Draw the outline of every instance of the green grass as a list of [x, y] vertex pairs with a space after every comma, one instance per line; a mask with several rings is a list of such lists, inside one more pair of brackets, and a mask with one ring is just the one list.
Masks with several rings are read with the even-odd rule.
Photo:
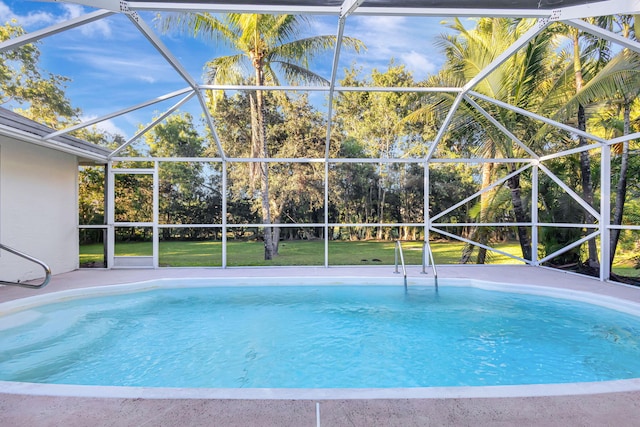
[[[247, 242], [227, 241], [227, 265], [232, 266], [277, 266], [324, 265], [324, 241], [284, 241], [280, 243], [279, 255], [270, 261], [264, 261], [264, 243], [253, 241]], [[395, 243], [387, 241], [330, 241], [329, 248], [329, 265], [395, 265]], [[187, 267], [220, 266], [222, 258], [222, 246], [220, 241], [172, 241], [160, 243], [159, 262], [161, 266]], [[436, 264], [458, 264], [464, 243], [456, 242], [435, 242], [431, 244]], [[116, 248], [116, 256], [152, 256], [151, 242], [136, 242], [134, 243], [117, 243]], [[402, 246], [406, 265], [421, 265], [422, 242], [403, 242]], [[80, 263], [101, 262], [103, 258], [103, 246], [98, 244], [80, 246]], [[513, 259], [498, 253], [490, 252], [487, 257], [487, 263], [496, 264], [517, 263]], [[507, 253], [520, 254], [519, 243], [513, 242], [494, 245], [499, 249]]]
[[640, 278], [640, 270], [632, 267], [618, 267], [614, 265], [613, 269], [612, 269], [614, 273], [620, 276], [629, 277]]
[[[279, 255], [271, 261], [264, 261], [264, 247], [262, 242], [253, 241], [247, 242], [229, 241], [227, 245], [227, 266], [324, 266], [324, 241], [284, 241], [280, 243]], [[213, 267], [222, 265], [222, 246], [220, 241], [171, 241], [160, 243], [159, 263], [162, 267]], [[329, 246], [329, 265], [395, 265], [395, 243], [387, 241], [330, 241]], [[432, 242], [431, 246], [437, 264], [458, 264], [463, 246], [461, 242]], [[136, 242], [134, 243], [117, 243], [116, 248], [116, 256], [152, 256], [152, 242]], [[102, 265], [104, 247], [100, 244], [80, 245], [80, 265], [94, 262]], [[402, 242], [406, 265], [421, 265], [422, 242], [417, 242]], [[634, 268], [630, 262], [621, 262], [614, 265], [613, 272], [621, 276], [632, 277], [640, 277], [640, 270]], [[488, 252], [487, 264], [514, 264], [516, 260], [494, 252]], [[511, 254], [521, 254], [518, 242], [496, 244], [498, 249]]]
[[640, 269], [635, 268], [637, 255], [634, 250], [635, 248], [626, 251], [622, 250], [623, 251], [619, 250], [614, 260], [614, 264], [612, 269], [614, 273], [620, 276], [636, 278], [640, 278]]

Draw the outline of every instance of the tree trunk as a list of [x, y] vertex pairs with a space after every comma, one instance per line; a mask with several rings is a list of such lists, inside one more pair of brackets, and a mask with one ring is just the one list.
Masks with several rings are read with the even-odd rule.
[[[261, 157], [261, 148], [262, 142], [260, 139], [260, 133], [258, 130], [260, 126], [259, 121], [259, 110], [257, 96], [257, 92], [253, 92], [249, 94], [251, 121], [251, 151], [250, 156], [253, 158], [257, 158]], [[256, 182], [261, 176], [261, 163], [257, 162], [250, 163], [249, 176], [251, 190], [255, 190]]]
[[[487, 223], [490, 206], [491, 195], [492, 191], [488, 191], [480, 194], [480, 212], [478, 221], [478, 225], [471, 228], [468, 236], [469, 240], [476, 241], [484, 245], [488, 244], [488, 235], [486, 227], [482, 227], [482, 223]], [[481, 189], [487, 188], [491, 184], [491, 180], [493, 169], [493, 163], [486, 162], [482, 164], [481, 174], [482, 178]], [[469, 261], [474, 251], [475, 245], [469, 244], [465, 244], [462, 251], [460, 263], [465, 264]], [[486, 260], [486, 249], [478, 247], [478, 253], [476, 260], [476, 264], [484, 264]]]
[[[469, 261], [473, 253], [475, 246], [467, 243], [463, 247], [460, 260], [460, 264], [467, 264]], [[473, 227], [473, 229], [468, 233], [467, 237], [471, 240], [472, 240], [476, 233], [477, 227]]]
[[[511, 196], [516, 222], [523, 223], [528, 221], [528, 219], [524, 209], [521, 196], [520, 175], [515, 175], [508, 180], [508, 185], [511, 191]], [[518, 239], [521, 247], [522, 254], [524, 259], [531, 261], [532, 257], [531, 242], [525, 226], [517, 226]], [[515, 169], [515, 165], [512, 164], [510, 168], [512, 173]]]
[[[265, 116], [265, 108], [262, 90], [256, 90], [253, 94], [255, 97], [255, 109], [252, 109], [252, 143], [253, 141], [252, 150], [256, 152], [256, 157], [264, 159], [268, 157]], [[265, 260], [271, 260], [273, 257], [273, 238], [271, 225], [271, 220], [269, 196], [269, 166], [267, 162], [257, 163], [260, 175], [261, 187], [261, 197], [262, 219], [264, 225], [264, 238]], [[261, 68], [256, 68], [256, 82], [257, 86], [263, 86], [263, 74]]]
[[[594, 198], [593, 188], [591, 178], [591, 169], [589, 153], [583, 150], [580, 154], [580, 159], [581, 181], [583, 189], [583, 199], [591, 206], [593, 206]], [[599, 263], [596, 242], [595, 238], [588, 241], [588, 252], [589, 256], [588, 263], [590, 267], [597, 267]], [[578, 129], [585, 131], [586, 129], [586, 115], [583, 105], [578, 105]], [[594, 221], [594, 217], [589, 212], [585, 212], [585, 224], [593, 225]], [[579, 136], [579, 146], [585, 146], [586, 144], [585, 137]], [[587, 234], [592, 231], [587, 230]]]
[[487, 251], [485, 248], [481, 247], [479, 247], [478, 250], [478, 254], [476, 262], [476, 264], [485, 264]]
[[[628, 140], [622, 143], [621, 163], [618, 182], [616, 189], [615, 204], [612, 224], [618, 226], [622, 224], [624, 205], [626, 200], [629, 145]], [[611, 269], [615, 256], [617, 248], [620, 234], [620, 229], [612, 229], [610, 237], [610, 255], [609, 264]], [[624, 107], [624, 135], [628, 135], [630, 131], [630, 118], [631, 102], [625, 102]]]
[[[384, 214], [384, 204], [385, 200], [386, 192], [384, 188], [384, 180], [382, 176], [382, 164], [379, 165], [378, 188], [378, 222], [381, 223], [383, 222]], [[383, 227], [379, 225], [378, 229], [376, 239], [381, 241], [383, 238]]]
[[[482, 193], [480, 196], [481, 200], [480, 201], [481, 208], [480, 209], [480, 218], [479, 223], [483, 224], [489, 222], [489, 217], [491, 201], [493, 190]], [[493, 164], [489, 162], [482, 163], [482, 189], [487, 188], [491, 183], [493, 171]], [[489, 238], [487, 226], [483, 227], [481, 226], [476, 229], [478, 243], [485, 245], [489, 244]], [[484, 264], [486, 260], [487, 249], [480, 247], [478, 249], [478, 255], [476, 261], [477, 264]]]
[[[281, 237], [282, 231], [281, 227], [275, 226], [271, 228], [272, 234], [272, 256], [276, 257], [279, 253], [279, 242]], [[270, 210], [272, 222], [272, 224], [280, 224], [282, 219], [283, 203], [281, 203], [276, 206], [272, 206], [273, 209]]]
[[[591, 206], [593, 206], [594, 195], [591, 180], [591, 171], [590, 160], [588, 152], [584, 151], [580, 153], [581, 180], [583, 189], [583, 199]], [[579, 38], [579, 30], [574, 29], [572, 34], [573, 42], [573, 54], [574, 70], [576, 85], [576, 93], [579, 93], [584, 85], [581, 60]], [[588, 251], [589, 255], [588, 264], [593, 267], [598, 266], [598, 256], [595, 238], [588, 241]], [[584, 106], [580, 104], [578, 106], [578, 129], [582, 131], [586, 131], [586, 116]], [[594, 218], [589, 212], [585, 212], [585, 224], [594, 224]], [[586, 146], [586, 140], [584, 137], [580, 136], [578, 146]]]
[[[281, 232], [281, 227], [273, 227], [271, 228], [272, 232], [272, 256], [277, 256], [279, 253], [279, 244]], [[278, 221], [273, 222], [278, 224]]]

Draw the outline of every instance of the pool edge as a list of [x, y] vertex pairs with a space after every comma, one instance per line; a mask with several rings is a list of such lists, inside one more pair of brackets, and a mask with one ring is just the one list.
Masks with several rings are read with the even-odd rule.
[[[316, 400], [357, 399], [417, 399], [543, 397], [603, 394], [626, 392], [640, 392], [640, 377], [635, 379], [580, 383], [501, 386], [448, 387], [381, 389], [195, 389], [91, 386], [41, 384], [0, 381], [0, 395], [12, 395], [66, 397], [157, 399], [231, 399], [253, 400], [312, 399]], [[620, 301], [632, 301], [624, 296], [614, 296], [609, 293], [616, 288], [633, 293], [637, 296], [640, 289], [628, 287], [620, 287], [607, 283], [598, 282], [589, 278], [568, 276], [557, 272], [553, 275], [563, 278], [561, 287], [570, 293], [576, 292], [592, 294], [597, 301], [598, 296], [606, 293], [608, 297]], [[540, 284], [540, 278], [536, 276], [535, 280], [518, 284], [541, 290], [557, 288], [557, 284], [550, 286]], [[472, 282], [495, 282], [479, 275], [474, 274], [470, 277], [453, 276], [449, 278], [468, 280]], [[552, 274], [532, 267], [518, 267], [517, 271], [535, 271], [544, 275]], [[340, 274], [330, 278], [337, 279], [362, 275]], [[127, 282], [123, 283], [97, 285], [111, 288], [123, 284], [132, 284]], [[582, 285], [574, 287], [575, 282], [586, 282], [591, 288], [585, 289]], [[148, 271], [144, 271], [145, 278], [152, 276]], [[154, 279], [145, 279], [134, 282], [147, 282]], [[636, 296], [634, 304], [640, 304], [640, 300]], [[211, 278], [201, 276], [199, 271], [197, 278]], [[500, 282], [509, 284], [510, 280], [505, 280]], [[167, 272], [156, 272], [164, 276]], [[476, 271], [472, 267], [466, 271]], [[242, 278], [252, 278], [243, 274]]]
[[139, 399], [222, 399], [245, 400], [340, 400], [367, 399], [421, 399], [544, 397], [614, 393], [640, 391], [640, 378], [597, 382], [550, 384], [490, 386], [429, 387], [421, 388], [396, 388], [378, 389], [374, 388], [354, 389], [325, 388], [315, 389], [254, 388], [250, 389], [232, 388], [171, 388], [149, 387], [97, 386], [80, 385], [46, 384], [0, 381], [0, 395], [52, 396], [61, 397], [114, 398]]

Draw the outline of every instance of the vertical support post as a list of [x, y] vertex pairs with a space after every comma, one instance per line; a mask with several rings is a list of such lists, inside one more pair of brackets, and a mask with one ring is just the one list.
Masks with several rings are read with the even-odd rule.
[[539, 231], [538, 227], [539, 219], [538, 201], [539, 195], [539, 172], [538, 161], [534, 161], [532, 168], [532, 180], [531, 185], [532, 189], [531, 194], [531, 221], [532, 225], [531, 234], [531, 253], [532, 257], [531, 261], [531, 265], [535, 266], [539, 266], [538, 257], [538, 251]]
[[103, 174], [103, 182], [104, 186], [103, 193], [103, 201], [104, 209], [103, 222], [102, 220], [103, 225], [107, 227], [101, 230], [103, 241], [103, 253], [104, 267], [109, 268], [110, 265], [108, 261], [109, 259], [109, 253], [108, 220], [107, 213], [108, 209], [107, 207], [109, 204], [109, 181], [108, 177], [109, 173], [109, 165], [108, 163], [104, 165]]
[[325, 160], [324, 181], [324, 242], [324, 264], [325, 268], [329, 268], [329, 253], [328, 249], [329, 245], [329, 225], [328, 227], [329, 219], [329, 193], [328, 189], [329, 185], [328, 181], [329, 177], [329, 167], [328, 156]]
[[227, 175], [228, 171], [226, 159], [222, 159], [222, 186], [221, 190], [222, 218], [222, 235], [221, 239], [222, 245], [222, 268], [227, 268]]
[[[80, 244], [82, 231], [81, 226], [80, 215], [76, 215], [76, 228], [75, 226], [76, 233], [74, 245], [75, 245], [75, 253], [79, 255], [76, 257], [75, 266], [76, 269], [80, 268]], [[74, 210], [79, 213], [80, 199], [79, 195], [80, 193], [80, 166], [79, 161], [76, 161], [75, 176], [75, 193], [74, 197], [75, 205]], [[106, 184], [105, 182], [104, 188], [106, 188]], [[103, 250], [105, 246], [103, 243]], [[104, 199], [104, 193], [103, 196]]]
[[152, 222], [153, 220], [152, 229], [152, 243], [153, 265], [154, 269], [159, 267], [159, 226], [158, 228], [159, 219], [159, 164], [158, 160], [154, 160], [154, 169], [152, 178], [153, 182], [153, 205]]
[[112, 171], [113, 163], [110, 159], [105, 168], [106, 179], [107, 183], [106, 187], [108, 192], [107, 197], [107, 202], [105, 208], [106, 212], [105, 213], [107, 220], [107, 240], [106, 244], [107, 250], [107, 267], [111, 268], [114, 264], [115, 250], [115, 231], [114, 227], [115, 217], [115, 212], [114, 208], [115, 200], [115, 177]]
[[600, 239], [600, 281], [609, 280], [611, 275], [611, 264], [610, 241], [611, 209], [610, 205], [611, 185], [611, 146], [606, 144], [601, 147], [601, 176], [600, 219], [599, 223]]
[[[430, 208], [429, 204], [430, 186], [430, 180], [429, 167], [430, 163], [425, 159], [423, 164], [424, 182], [424, 186], [423, 193], [424, 197], [423, 204], [424, 237], [424, 241], [429, 241], [430, 235]], [[423, 266], [424, 268], [424, 261]]]

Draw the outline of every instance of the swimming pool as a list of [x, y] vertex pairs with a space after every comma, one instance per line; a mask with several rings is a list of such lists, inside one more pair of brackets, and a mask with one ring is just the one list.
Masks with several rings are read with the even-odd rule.
[[[406, 294], [398, 284], [390, 286], [379, 280], [367, 280], [369, 286], [355, 285], [351, 280], [307, 280], [306, 286], [292, 286], [296, 279], [259, 280], [265, 286], [255, 287], [255, 279], [220, 282], [215, 280], [163, 281], [71, 291], [1, 304], [0, 339], [5, 346], [0, 355], [0, 379], [13, 381], [155, 387], [258, 388], [387, 388], [537, 384], [637, 378], [639, 314], [637, 305], [600, 297], [596, 302], [628, 312], [624, 313], [574, 300], [594, 300], [585, 294], [509, 285], [510, 293], [499, 292], [504, 286], [474, 281], [453, 281], [441, 284], [437, 293], [431, 286], [411, 286]], [[182, 315], [177, 309], [203, 307], [198, 315]], [[578, 341], [570, 341], [565, 332], [582, 328]], [[562, 299], [529, 296], [525, 293], [553, 293]], [[132, 314], [129, 318], [114, 314], [114, 306]], [[112, 301], [104, 306], [105, 298], [93, 299], [106, 293]], [[63, 300], [47, 307], [42, 303]], [[169, 344], [177, 344], [173, 350], [166, 352]], [[132, 338], [132, 342], [121, 342], [122, 337]], [[152, 349], [142, 349], [144, 343], [151, 344]], [[81, 326], [74, 333], [69, 326]], [[205, 369], [195, 374], [194, 367]], [[80, 301], [82, 307], [70, 307]]]

